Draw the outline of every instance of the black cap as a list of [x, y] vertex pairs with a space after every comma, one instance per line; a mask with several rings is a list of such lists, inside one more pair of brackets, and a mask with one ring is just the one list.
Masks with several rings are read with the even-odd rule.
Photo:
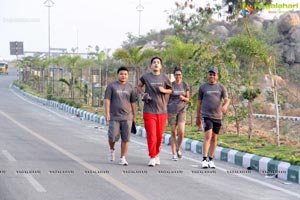
[[212, 66], [210, 67], [208, 72], [212, 72], [217, 74], [218, 72], [218, 68], [216, 66]]

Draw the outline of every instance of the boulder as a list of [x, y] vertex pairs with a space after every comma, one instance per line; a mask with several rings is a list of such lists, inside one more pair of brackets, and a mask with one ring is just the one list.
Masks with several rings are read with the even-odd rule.
[[287, 34], [292, 27], [295, 26], [300, 26], [300, 18], [298, 14], [296, 13], [286, 13], [288, 14], [281, 15], [278, 21], [278, 31], [283, 34]]
[[293, 27], [290, 29], [288, 39], [289, 37], [290, 42], [300, 43], [300, 27], [298, 26], [294, 27]]
[[295, 60], [294, 62], [296, 63], [300, 63], [300, 42], [298, 43], [297, 44], [294, 48]]
[[286, 63], [290, 64], [288, 65], [294, 64], [295, 60], [295, 52], [293, 47], [289, 47], [288, 50], [283, 53], [283, 57]]
[[218, 26], [214, 28], [213, 31], [214, 35], [220, 36], [223, 37], [228, 37], [229, 31], [225, 26]]

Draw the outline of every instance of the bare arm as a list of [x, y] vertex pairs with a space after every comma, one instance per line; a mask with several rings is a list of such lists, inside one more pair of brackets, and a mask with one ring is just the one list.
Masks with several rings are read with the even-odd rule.
[[137, 123], [136, 122], [137, 112], [137, 107], [135, 102], [133, 103], [131, 103], [132, 110], [133, 116], [133, 122]]
[[202, 131], [203, 129], [203, 128], [201, 120], [201, 116], [200, 112], [201, 114], [201, 109], [202, 101], [200, 100], [197, 101], [196, 116], [196, 125], [198, 125], [198, 126]]
[[189, 102], [190, 93], [188, 90], [186, 93], [186, 96], [180, 95], [180, 100], [184, 101], [185, 102]]
[[144, 85], [139, 79], [138, 84], [138, 88], [137, 86], [138, 93], [143, 94], [144, 93], [143, 88]]
[[110, 103], [111, 103], [109, 99], [105, 99], [104, 102], [105, 114], [105, 118], [106, 122], [109, 122], [110, 120]]
[[230, 103], [230, 99], [229, 98], [225, 98], [224, 101], [223, 105], [221, 109], [224, 114], [227, 110]]
[[159, 87], [159, 91], [162, 93], [167, 94], [171, 94], [172, 92], [172, 90], [170, 89], [165, 89], [164, 87], [160, 86]]

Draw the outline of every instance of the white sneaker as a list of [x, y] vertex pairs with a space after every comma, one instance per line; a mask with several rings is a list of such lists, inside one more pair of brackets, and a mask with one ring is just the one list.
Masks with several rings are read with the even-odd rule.
[[216, 168], [216, 167], [213, 161], [209, 161], [208, 164], [209, 168]]
[[114, 161], [115, 159], [115, 150], [110, 150], [108, 157], [108, 158], [110, 161]]
[[208, 167], [208, 163], [205, 159], [203, 162], [202, 160], [202, 168], [208, 168], [209, 166]]
[[156, 162], [155, 163], [155, 158], [151, 158], [148, 164], [148, 166], [153, 167], [155, 166]]
[[176, 154], [173, 154], [172, 159], [174, 161], [178, 161], [178, 158]]
[[156, 156], [155, 159], [155, 163], [156, 165], [160, 165], [160, 160], [159, 156]]
[[127, 166], [128, 164], [128, 163], [125, 158], [126, 157], [122, 157], [121, 159], [120, 157], [119, 163], [120, 165]]
[[177, 153], [178, 158], [181, 159], [182, 158], [182, 154], [180, 150], [178, 150]]

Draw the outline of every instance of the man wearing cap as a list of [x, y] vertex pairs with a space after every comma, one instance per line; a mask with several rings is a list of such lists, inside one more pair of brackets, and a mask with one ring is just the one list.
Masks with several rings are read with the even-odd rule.
[[[226, 88], [222, 85], [218, 83], [218, 68], [214, 66], [211, 66], [208, 71], [208, 82], [203, 84], [199, 87], [197, 109], [196, 124], [200, 127], [205, 130], [205, 137], [203, 145], [203, 153], [202, 168], [214, 168], [216, 167], [213, 161], [213, 158], [216, 150], [217, 144], [217, 136], [219, 132], [221, 127], [222, 113], [226, 113], [230, 101]], [[209, 160], [206, 160], [208, 156]], [[209, 152], [209, 158], [208, 155], [208, 150]]]

